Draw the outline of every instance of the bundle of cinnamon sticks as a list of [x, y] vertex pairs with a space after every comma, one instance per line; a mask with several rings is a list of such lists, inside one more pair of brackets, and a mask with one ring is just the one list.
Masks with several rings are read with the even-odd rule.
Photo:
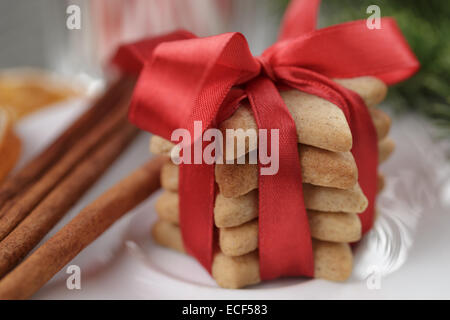
[[122, 215], [142, 201], [159, 186], [159, 178], [160, 160], [154, 160], [124, 180], [87, 208], [53, 237], [22, 262], [27, 255], [56, 224], [107, 169], [137, 135], [138, 129], [127, 122], [127, 115], [129, 102], [134, 84], [134, 79], [122, 77], [110, 86], [102, 96], [78, 119], [50, 145], [14, 175], [8, 178], [0, 187], [0, 299], [11, 299], [28, 298], [79, 252], [103, 232], [110, 225]]

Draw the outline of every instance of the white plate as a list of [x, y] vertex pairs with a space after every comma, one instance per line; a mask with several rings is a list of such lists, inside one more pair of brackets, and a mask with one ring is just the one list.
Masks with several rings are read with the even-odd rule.
[[[450, 168], [445, 156], [446, 145], [434, 142], [430, 137], [430, 126], [413, 116], [395, 120], [391, 135], [397, 144], [397, 151], [381, 170], [387, 177], [387, 187], [378, 200], [379, 215], [374, 228], [365, 238], [355, 252], [355, 265], [352, 278], [347, 283], [334, 283], [322, 280], [284, 279], [273, 281], [242, 290], [227, 290], [219, 288], [206, 272], [190, 257], [157, 246], [150, 238], [149, 229], [156, 216], [153, 209], [155, 195], [123, 218], [72, 261], [68, 265], [77, 265], [82, 269], [81, 290], [70, 290], [66, 288], [67, 265], [45, 286], [33, 297], [37, 299], [337, 299], [450, 298], [450, 251], [447, 246], [450, 241]], [[22, 164], [51, 140], [79, 114], [85, 109], [86, 101], [73, 101], [32, 115], [19, 124], [18, 132], [25, 142]], [[148, 134], [143, 133], [127, 151], [53, 230], [51, 235], [84, 207], [129, 172], [148, 159]]]

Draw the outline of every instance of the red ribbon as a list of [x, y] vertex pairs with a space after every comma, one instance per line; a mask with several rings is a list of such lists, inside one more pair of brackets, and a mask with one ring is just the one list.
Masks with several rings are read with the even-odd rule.
[[[315, 29], [319, 0], [293, 0], [290, 5], [284, 19], [279, 41], [270, 47], [259, 57], [252, 56], [245, 38], [240, 33], [228, 33], [199, 39], [188, 32], [180, 31], [121, 47], [113, 60], [123, 71], [140, 74], [134, 93], [129, 116], [130, 120], [141, 128], [168, 139], [175, 128], [186, 128], [193, 134], [193, 124], [196, 119], [202, 121], [204, 130], [215, 125], [232, 114], [241, 99], [248, 98], [259, 128], [280, 130], [280, 161], [278, 174], [271, 176], [259, 175], [259, 250], [261, 279], [270, 279], [282, 276], [314, 276], [314, 266], [309, 226], [303, 199], [301, 171], [298, 153], [298, 140], [294, 122], [278, 92], [277, 86], [288, 86], [329, 100], [343, 110], [353, 134], [353, 152], [358, 168], [360, 185], [369, 202], [367, 210], [360, 215], [364, 233], [372, 227], [373, 221], [377, 171], [377, 139], [374, 127], [366, 106], [357, 94], [333, 82], [329, 78], [349, 78], [361, 76], [374, 76], [391, 85], [412, 76], [418, 69], [419, 64], [393, 19], [383, 17], [380, 29], [369, 30], [364, 20], [346, 23], [318, 30]], [[207, 270], [211, 271], [214, 243], [213, 211], [215, 191], [214, 165], [201, 164], [197, 165], [182, 165], [180, 169], [180, 223], [185, 247]]]

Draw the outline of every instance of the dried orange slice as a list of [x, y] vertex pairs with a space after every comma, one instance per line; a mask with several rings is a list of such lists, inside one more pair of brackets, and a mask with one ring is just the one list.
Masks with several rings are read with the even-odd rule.
[[38, 110], [50, 105], [78, 95], [82, 92], [61, 80], [56, 79], [49, 74], [43, 71], [31, 69], [20, 70], [4, 71], [0, 73], [0, 107], [8, 110], [14, 121], [15, 121], [30, 113]]

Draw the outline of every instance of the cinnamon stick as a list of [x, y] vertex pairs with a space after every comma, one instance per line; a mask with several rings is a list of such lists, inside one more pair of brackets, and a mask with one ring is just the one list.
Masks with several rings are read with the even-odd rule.
[[99, 146], [97, 150], [80, 163], [29, 215], [5, 238], [0, 243], [0, 277], [4, 275], [9, 271], [29, 253], [62, 217], [103, 173], [121, 153], [132, 139], [136, 136], [138, 129], [126, 122], [110, 139]]
[[60, 136], [44, 150], [30, 161], [20, 170], [6, 179], [0, 186], [0, 209], [4, 206], [6, 202], [21, 193], [28, 186], [44, 174], [53, 163], [63, 156], [66, 151], [77, 141], [83, 136], [109, 111], [116, 106], [121, 97], [132, 88], [134, 81], [128, 78], [122, 77], [113, 83], [101, 97]]
[[167, 160], [161, 156], [152, 160], [118, 183], [85, 208], [72, 220], [0, 281], [0, 299], [25, 299], [31, 296], [77, 255], [82, 250], [97, 238], [115, 222], [126, 213], [144, 200], [160, 187], [159, 179], [161, 167]]
[[97, 145], [126, 122], [129, 103], [131, 92], [128, 92], [111, 112], [103, 114], [104, 119], [100, 122], [75, 144], [67, 146], [68, 150], [64, 156], [46, 172], [47, 173], [25, 191], [9, 201], [0, 211], [0, 240], [4, 239], [33, 209], [70, 171], [78, 162], [90, 152], [95, 149]]

